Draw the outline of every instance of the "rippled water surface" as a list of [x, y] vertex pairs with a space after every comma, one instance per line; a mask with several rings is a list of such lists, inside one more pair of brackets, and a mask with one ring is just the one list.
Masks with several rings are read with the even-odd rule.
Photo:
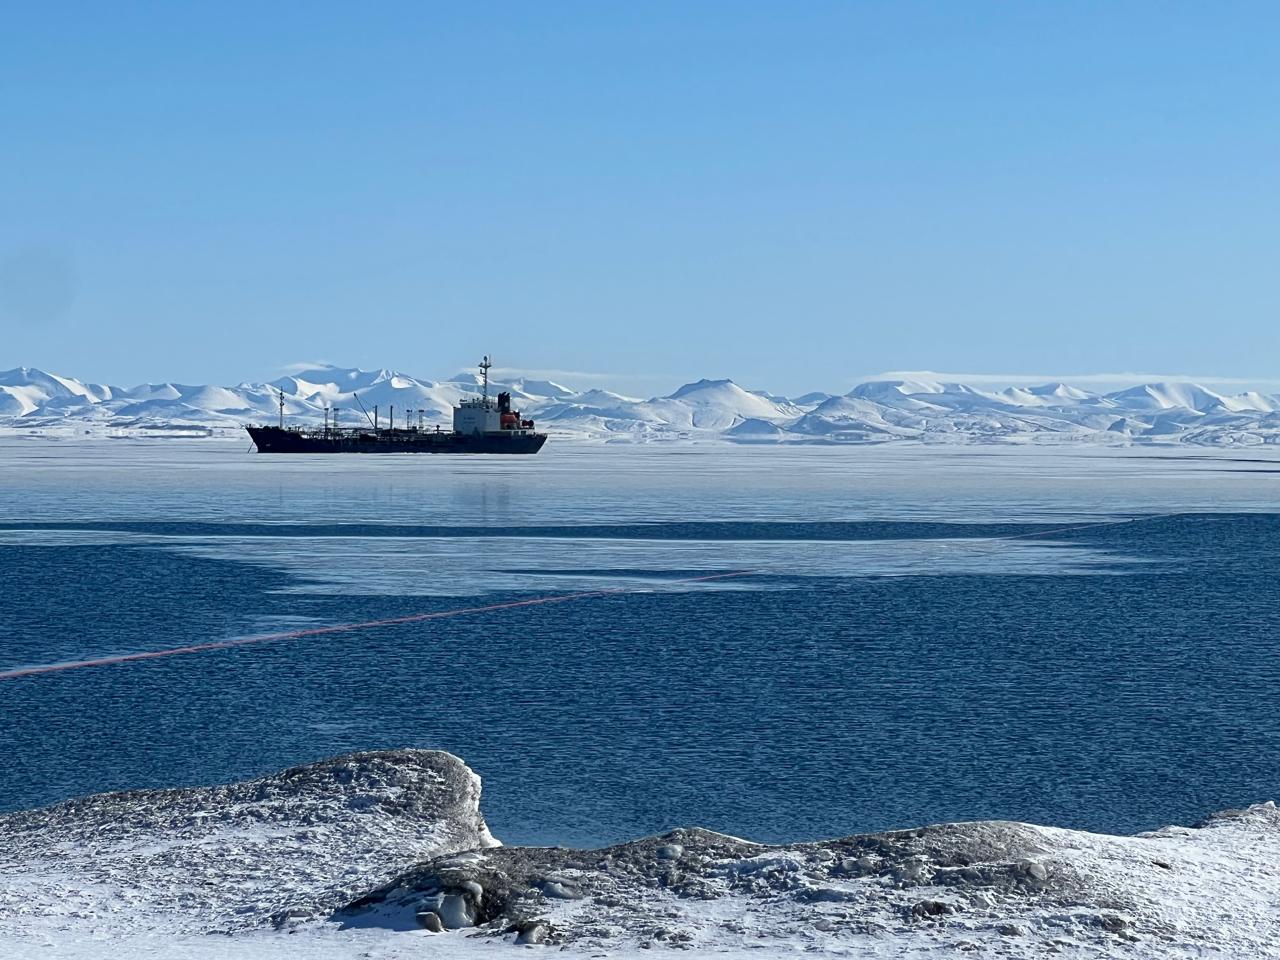
[[588, 596], [0, 681], [1, 809], [28, 806], [96, 790], [225, 781], [356, 748], [439, 747], [460, 755], [485, 777], [485, 808], [496, 835], [510, 842], [602, 843], [690, 823], [760, 839], [796, 839], [944, 820], [998, 817], [1133, 832], [1278, 794], [1280, 661], [1275, 646], [1280, 614], [1280, 455], [994, 449], [549, 446], [537, 458], [259, 457], [224, 442], [86, 443], [0, 441], [0, 671], [336, 624], [353, 624], [585, 592]]

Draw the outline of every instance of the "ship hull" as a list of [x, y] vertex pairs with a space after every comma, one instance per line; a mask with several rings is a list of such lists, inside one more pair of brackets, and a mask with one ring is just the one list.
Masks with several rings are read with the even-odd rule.
[[305, 454], [338, 453], [427, 453], [536, 454], [547, 440], [546, 434], [469, 434], [410, 430], [356, 431], [328, 434], [319, 431], [309, 432], [265, 426], [246, 428], [260, 453]]

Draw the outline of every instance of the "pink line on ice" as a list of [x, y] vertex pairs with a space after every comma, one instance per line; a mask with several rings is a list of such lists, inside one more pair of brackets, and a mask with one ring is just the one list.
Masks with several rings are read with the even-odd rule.
[[[540, 597], [480, 606], [421, 613], [391, 618], [313, 628], [195, 644], [150, 651], [121, 654], [97, 658], [32, 666], [0, 672], [0, 680], [4, 680], [84, 668], [103, 666], [286, 640], [468, 615], [632, 592], [636, 589], [623, 587]], [[736, 571], [681, 579], [675, 582], [680, 584], [701, 582], [749, 575], [757, 571]]]

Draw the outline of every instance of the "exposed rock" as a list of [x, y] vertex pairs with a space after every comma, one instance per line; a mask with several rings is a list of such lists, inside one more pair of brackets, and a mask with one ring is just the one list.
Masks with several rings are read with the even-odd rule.
[[1021, 866], [1023, 871], [1027, 877], [1036, 882], [1042, 882], [1046, 880], [1048, 876], [1048, 870], [1042, 863], [1032, 862], [1024, 862]]
[[[1178, 853], [1192, 843], [1210, 846], [1244, 844], [1253, 852], [1260, 836], [1280, 855], [1280, 813], [1261, 807], [1211, 820], [1200, 830], [1177, 828], [1136, 837], [1109, 837], [999, 821], [955, 824], [783, 846], [760, 845], [699, 829], [680, 830], [599, 850], [551, 848], [501, 848], [424, 863], [371, 894], [378, 906], [360, 922], [394, 927], [439, 891], [460, 889], [469, 881], [484, 889], [475, 933], [528, 944], [538, 935], [570, 949], [605, 950], [684, 946], [694, 949], [757, 948], [773, 943], [856, 944], [858, 937], [906, 946], [927, 941], [945, 952], [986, 952], [1010, 938], [1026, 938], [1026, 950], [1114, 955], [1134, 944], [1161, 945], [1152, 955], [1167, 955], [1176, 943], [1198, 951], [1216, 939], [1233, 911], [1206, 888], [1197, 893], [1198, 921], [1169, 906], [1170, 890], [1143, 885], [1142, 870], [1155, 857], [1171, 864], [1170, 878], [1192, 873], [1178, 868]], [[1248, 943], [1258, 947], [1280, 932], [1265, 896], [1253, 911]], [[333, 919], [349, 923], [350, 912], [339, 909]], [[577, 899], [563, 899], [566, 888], [579, 892]], [[547, 924], [548, 934], [525, 933]]]
[[1127, 929], [1129, 925], [1127, 921], [1124, 917], [1114, 914], [1102, 914], [1099, 919], [1101, 926], [1108, 931], [1115, 933], [1119, 933]]
[[954, 905], [936, 900], [924, 900], [912, 905], [910, 915], [917, 919], [922, 919], [942, 916], [957, 912]]

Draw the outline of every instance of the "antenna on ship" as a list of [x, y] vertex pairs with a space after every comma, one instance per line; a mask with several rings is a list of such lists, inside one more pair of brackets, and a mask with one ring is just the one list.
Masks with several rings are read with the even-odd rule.
[[489, 370], [492, 366], [489, 355], [485, 355], [482, 361], [479, 365], [482, 373], [482, 395], [484, 400], [487, 401], [488, 397], [487, 391], [488, 387]]

